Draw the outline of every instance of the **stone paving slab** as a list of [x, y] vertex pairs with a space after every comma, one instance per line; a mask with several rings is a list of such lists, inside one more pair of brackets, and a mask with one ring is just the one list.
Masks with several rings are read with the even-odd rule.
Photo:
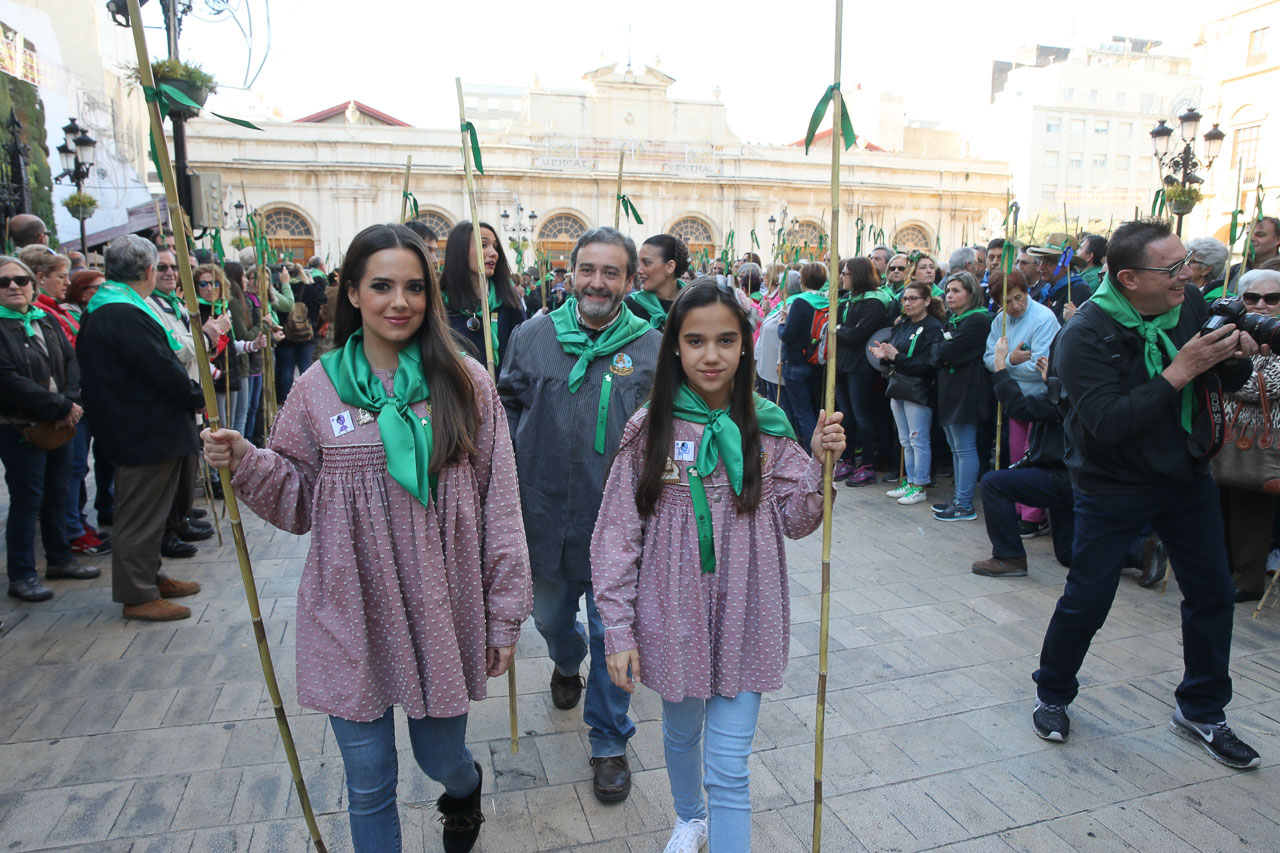
[[[1034, 737], [1029, 721], [1038, 648], [1064, 578], [1045, 537], [1029, 542], [1030, 576], [1000, 580], [976, 577], [967, 567], [990, 552], [981, 522], [938, 525], [924, 505], [900, 508], [875, 488], [841, 491], [835, 507], [822, 849], [832, 851], [1189, 851], [1280, 850], [1275, 763], [1280, 762], [1280, 608], [1251, 620], [1249, 606], [1238, 607], [1232, 664], [1235, 699], [1227, 712], [1236, 730], [1263, 753], [1263, 768], [1245, 775], [1223, 767], [1166, 728], [1182, 666], [1176, 583], [1165, 596], [1123, 578], [1114, 609], [1085, 662], [1069, 746], [1047, 744]], [[171, 561], [169, 572], [204, 584], [188, 621], [154, 625], [123, 621], [108, 580], [51, 582], [56, 598], [43, 604], [0, 603], [0, 849], [135, 853], [289, 853], [311, 849], [261, 674], [228, 527], [223, 548], [205, 541], [193, 561]], [[557, 711], [549, 700], [546, 646], [529, 622], [519, 643], [520, 755], [509, 754], [506, 678], [491, 681], [490, 699], [472, 707], [468, 742], [487, 773], [486, 822], [478, 849], [487, 853], [657, 853], [664, 845], [673, 821], [661, 743], [661, 703], [642, 686], [633, 700], [632, 795], [623, 805], [603, 806], [592, 796], [582, 713]], [[788, 544], [792, 600], [791, 661], [781, 690], [764, 698], [752, 761], [753, 849], [781, 853], [811, 849], [821, 537]], [[310, 794], [329, 851], [350, 851], [342, 762], [324, 716], [297, 707], [294, 689], [294, 599], [308, 540], [272, 530], [246, 512], [245, 526], [277, 673]], [[433, 803], [440, 790], [418, 770], [408, 748], [401, 750], [399, 797], [406, 851], [441, 849]], [[403, 718], [397, 718], [398, 743], [408, 744]], [[109, 570], [106, 557], [87, 560]]]

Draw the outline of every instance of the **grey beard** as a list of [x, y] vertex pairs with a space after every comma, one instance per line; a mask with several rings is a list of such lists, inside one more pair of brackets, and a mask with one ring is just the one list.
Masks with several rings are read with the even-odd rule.
[[616, 313], [623, 300], [623, 296], [614, 294], [605, 307], [597, 307], [595, 302], [586, 302], [579, 298], [578, 309], [584, 317], [597, 321], [610, 319]]

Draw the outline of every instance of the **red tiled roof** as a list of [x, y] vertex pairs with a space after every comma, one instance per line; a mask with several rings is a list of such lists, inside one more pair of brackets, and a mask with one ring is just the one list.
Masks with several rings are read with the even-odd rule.
[[[815, 135], [814, 142], [817, 143], [825, 142], [829, 143], [833, 131], [829, 128], [819, 132]], [[878, 146], [873, 143], [867, 142], [865, 145], [865, 150], [881, 152], [886, 150]], [[803, 147], [805, 143], [804, 139], [802, 138], [794, 142], [787, 144], [792, 147]]]

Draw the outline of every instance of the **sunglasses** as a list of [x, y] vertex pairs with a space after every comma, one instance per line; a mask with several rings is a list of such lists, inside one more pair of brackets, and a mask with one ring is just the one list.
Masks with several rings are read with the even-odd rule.
[[1184, 259], [1167, 268], [1162, 268], [1142, 266], [1133, 267], [1132, 269], [1166, 273], [1170, 279], [1175, 278], [1186, 263], [1190, 261], [1194, 255], [1194, 251], [1189, 251]]
[[7, 289], [10, 285], [15, 285], [21, 288], [33, 285], [33, 278], [25, 275], [19, 276], [0, 276], [0, 289]]
[[889, 266], [887, 271], [904, 271], [908, 268], [905, 266]]
[[214, 287], [215, 283], [210, 280], [201, 280], [196, 283], [199, 289], [209, 289]]
[[162, 273], [179, 270], [177, 265], [161, 264], [156, 264], [156, 270], [158, 273]]
[[[1280, 305], [1280, 292], [1274, 292], [1265, 294], [1265, 295], [1252, 292], [1246, 292], [1241, 294], [1241, 298], [1246, 305], [1257, 305], [1260, 301], [1271, 307]], [[4, 281], [1, 277], [0, 281]]]

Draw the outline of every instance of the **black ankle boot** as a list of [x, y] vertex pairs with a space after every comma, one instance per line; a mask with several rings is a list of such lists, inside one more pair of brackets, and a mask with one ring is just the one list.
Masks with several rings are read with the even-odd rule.
[[443, 845], [445, 853], [468, 853], [473, 849], [479, 834], [480, 826], [485, 820], [481, 805], [483, 781], [483, 773], [481, 765], [476, 761], [475, 766], [479, 777], [474, 792], [462, 798], [455, 798], [444, 793], [437, 799], [437, 807], [441, 815], [439, 819], [443, 826]]

